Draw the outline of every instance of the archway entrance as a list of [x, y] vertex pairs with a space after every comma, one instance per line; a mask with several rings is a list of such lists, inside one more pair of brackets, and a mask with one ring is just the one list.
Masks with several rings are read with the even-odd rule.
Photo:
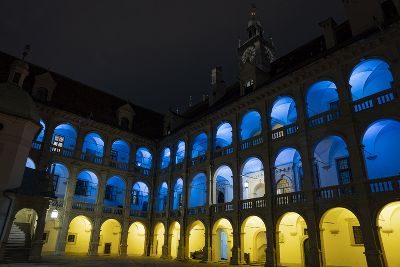
[[358, 219], [352, 212], [344, 208], [334, 208], [327, 211], [322, 217], [320, 223], [321, 239], [322, 251], [324, 259], [324, 266], [355, 266], [360, 267], [367, 266], [367, 264], [364, 252], [365, 251], [361, 229]]
[[306, 249], [307, 244], [305, 240], [308, 240], [307, 229], [306, 223], [302, 217], [298, 214], [293, 212], [288, 213], [284, 214], [278, 223], [277, 228], [278, 230], [277, 243], [279, 263], [284, 266], [306, 266], [306, 256], [307, 258]]
[[400, 202], [398, 201], [387, 204], [378, 215], [377, 220], [382, 248], [386, 261], [386, 266], [400, 266], [400, 259], [398, 253], [398, 243], [400, 239]]
[[170, 250], [169, 254], [172, 258], [176, 258], [178, 255], [178, 250], [180, 238], [180, 224], [177, 222], [173, 222], [170, 227], [169, 232], [169, 250]]
[[130, 256], [140, 256], [144, 255], [145, 249], [146, 229], [144, 225], [140, 222], [135, 222], [133, 223], [132, 223], [128, 230], [127, 253]]
[[157, 256], [162, 256], [162, 248], [164, 244], [164, 240], [165, 230], [164, 224], [160, 222], [161, 223], [157, 223], [154, 229], [154, 236], [152, 250], [152, 255]]
[[67, 241], [65, 251], [68, 254], [87, 254], [89, 248], [89, 244], [91, 235], [92, 225], [88, 218], [81, 215], [76, 217], [70, 222], [68, 230]]
[[256, 216], [251, 216], [246, 218], [242, 224], [241, 231], [241, 237], [242, 259], [244, 262], [251, 263], [261, 263], [266, 261], [266, 251], [267, 247], [266, 232], [266, 228], [264, 223], [262, 219]]
[[203, 256], [203, 249], [205, 245], [205, 227], [203, 223], [198, 220], [194, 222], [188, 227], [187, 241], [189, 241], [185, 243], [188, 244], [187, 249], [187, 253], [186, 257], [190, 259], [201, 260]]
[[213, 249], [213, 253], [212, 257], [213, 261], [227, 261], [233, 256], [231, 251], [233, 244], [233, 231], [231, 223], [227, 219], [223, 218], [214, 223], [212, 235], [213, 237], [212, 243]]
[[100, 238], [99, 242], [98, 251], [99, 255], [119, 255], [119, 251], [121, 234], [122, 229], [120, 224], [117, 220], [113, 219], [107, 219], [102, 225], [100, 231]]

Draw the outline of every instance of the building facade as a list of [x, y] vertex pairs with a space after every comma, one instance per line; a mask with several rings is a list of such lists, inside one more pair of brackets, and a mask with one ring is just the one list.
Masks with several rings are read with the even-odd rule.
[[[70, 89], [79, 85], [37, 67], [31, 67], [31, 79], [24, 87], [36, 101], [41, 119], [42, 130], [33, 142], [26, 168], [45, 170], [53, 176], [55, 197], [50, 202], [45, 219], [31, 208], [18, 207], [13, 210], [14, 223], [9, 223], [3, 235], [3, 244], [7, 243], [7, 237], [22, 223], [30, 225], [31, 239], [43, 244], [41, 254], [140, 255], [210, 262], [226, 261], [232, 264], [263, 263], [268, 266], [400, 266], [400, 260], [396, 253], [400, 232], [400, 161], [397, 153], [400, 149], [400, 30], [398, 2], [368, 0], [360, 7], [358, 1], [348, 1], [344, 4], [350, 20], [338, 26], [332, 18], [321, 22], [322, 36], [278, 59], [274, 59], [275, 47], [265, 35], [253, 9], [248, 26], [248, 39], [240, 44], [238, 51], [240, 81], [230, 86], [223, 84], [221, 67], [211, 70], [211, 95], [184, 112], [160, 115], [88, 88]], [[71, 102], [60, 103], [63, 89], [69, 100], [77, 102], [72, 109]], [[109, 102], [110, 110], [100, 111], [103, 100]], [[84, 98], [94, 93], [99, 97]], [[80, 109], [81, 104], [91, 108]], [[154, 129], [147, 125], [157, 123]]]

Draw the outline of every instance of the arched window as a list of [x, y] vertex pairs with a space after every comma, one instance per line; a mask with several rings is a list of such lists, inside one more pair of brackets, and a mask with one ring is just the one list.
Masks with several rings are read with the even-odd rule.
[[76, 143], [77, 133], [75, 129], [72, 125], [68, 123], [64, 123], [57, 126], [54, 130], [53, 136], [52, 139], [52, 146], [51, 151], [54, 152], [59, 153], [65, 148], [69, 150], [74, 150], [75, 148]]
[[32, 169], [36, 169], [36, 165], [32, 159], [28, 157], [26, 162], [26, 166], [24, 167]]
[[206, 176], [204, 173], [197, 173], [193, 178], [190, 184], [189, 189], [189, 208], [201, 206], [206, 206], [207, 195]]
[[303, 186], [302, 185], [303, 171], [301, 158], [299, 153], [296, 149], [292, 148], [286, 148], [279, 152], [275, 160], [275, 181], [277, 188], [277, 194], [288, 193], [302, 190]]
[[364, 135], [362, 140], [365, 164], [367, 169], [368, 177], [370, 179], [385, 178], [385, 177], [398, 176], [400, 172], [400, 160], [399, 156], [400, 146], [400, 121], [389, 119], [384, 119], [375, 122], [369, 126]]
[[45, 132], [46, 127], [44, 122], [41, 118], [40, 120], [40, 123], [41, 127], [42, 127], [40, 132], [39, 133], [36, 138], [36, 141], [42, 143], [44, 138]]
[[185, 142], [183, 141], [179, 141], [177, 145], [176, 156], [175, 160], [176, 164], [179, 164], [183, 162], [185, 155]]
[[58, 163], [52, 163], [51, 166], [50, 172], [53, 177], [53, 183], [55, 191], [55, 196], [58, 198], [64, 198], [68, 182], [69, 176], [69, 172], [66, 166], [62, 164]]
[[146, 169], [151, 169], [152, 163], [152, 155], [149, 150], [150, 149], [143, 147], [141, 147], [137, 149], [136, 156], [136, 166]]
[[107, 180], [105, 192], [104, 203], [105, 206], [118, 207], [122, 208], [124, 206], [125, 198], [125, 183], [123, 179], [121, 177], [117, 176], [113, 176]]
[[194, 158], [201, 156], [206, 154], [207, 152], [208, 145], [207, 136], [205, 133], [202, 133], [197, 136], [194, 139], [192, 143], [192, 153], [191, 157]]
[[129, 161], [130, 148], [128, 144], [125, 141], [121, 140], [117, 140], [113, 142], [111, 149], [110, 157], [112, 161], [128, 163]]
[[339, 99], [336, 86], [333, 82], [329, 81], [319, 81], [310, 86], [307, 92], [306, 98], [307, 112], [307, 117], [312, 117], [330, 110], [336, 110], [339, 106]]
[[171, 153], [170, 149], [167, 147], [166, 149], [165, 147], [161, 154], [161, 169], [163, 169], [168, 168], [170, 163]]
[[158, 191], [157, 206], [157, 210], [159, 211], [163, 211], [166, 209], [168, 201], [168, 186], [166, 182], [163, 182], [160, 186]]
[[341, 137], [337, 136], [328, 136], [319, 142], [316, 146], [314, 150], [314, 174], [318, 183], [319, 187], [335, 186], [341, 184], [347, 184], [351, 182], [351, 170], [350, 166], [349, 155], [345, 141]]
[[146, 184], [142, 182], [137, 182], [132, 186], [131, 205], [131, 210], [147, 211], [148, 207], [149, 195], [149, 190]]
[[213, 185], [214, 189], [213, 204], [227, 203], [232, 201], [233, 199], [233, 176], [231, 168], [225, 165], [223, 165], [217, 169], [215, 173], [213, 182], [214, 186]]
[[242, 167], [241, 177], [242, 193], [242, 198], [243, 200], [262, 197], [265, 195], [265, 189], [264, 170], [262, 162], [258, 158], [252, 157], [246, 160]]
[[82, 148], [82, 152], [88, 155], [90, 155], [98, 157], [103, 157], [104, 143], [104, 142], [98, 133], [90, 133], [85, 136]]
[[285, 96], [281, 97], [278, 97], [278, 99], [274, 101], [270, 116], [271, 116], [271, 129], [274, 130], [291, 124], [297, 121], [297, 114], [296, 105], [294, 101], [291, 97]]
[[385, 61], [378, 59], [369, 59], [363, 61], [357, 65], [353, 70], [350, 77], [349, 82], [351, 89], [352, 100], [355, 101], [369, 96], [380, 92], [392, 88], [394, 80], [389, 65]]
[[230, 123], [226, 122], [222, 123], [217, 127], [215, 144], [215, 148], [218, 149], [219, 149], [230, 146], [232, 143], [232, 127]]
[[75, 190], [74, 201], [80, 202], [91, 203], [93, 204], [96, 203], [97, 192], [98, 190], [98, 179], [96, 175], [91, 171], [87, 170], [85, 170], [78, 174]]
[[240, 129], [241, 131], [241, 141], [243, 141], [251, 138], [261, 134], [262, 130], [261, 121], [261, 114], [256, 111], [249, 111], [243, 116]]
[[177, 209], [181, 207], [182, 207], [183, 203], [182, 201], [183, 197], [183, 180], [180, 178], [178, 178], [175, 184], [174, 188], [173, 205], [173, 210]]

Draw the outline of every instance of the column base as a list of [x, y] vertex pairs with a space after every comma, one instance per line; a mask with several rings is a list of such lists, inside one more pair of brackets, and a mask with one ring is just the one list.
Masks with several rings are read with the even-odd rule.
[[41, 255], [42, 249], [44, 242], [43, 240], [37, 240], [32, 243], [32, 247], [30, 251], [29, 260], [32, 261], [40, 261], [41, 259]]
[[118, 255], [123, 257], [127, 256], [127, 249], [128, 245], [124, 244], [121, 244], [120, 247], [120, 255]]

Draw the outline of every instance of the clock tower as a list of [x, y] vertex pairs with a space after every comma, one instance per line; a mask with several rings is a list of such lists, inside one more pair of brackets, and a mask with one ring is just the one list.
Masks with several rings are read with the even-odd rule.
[[248, 38], [246, 41], [239, 43], [238, 54], [239, 59], [241, 96], [253, 91], [256, 87], [267, 79], [271, 63], [274, 59], [275, 49], [271, 38], [264, 38], [264, 31], [262, 26], [256, 15], [256, 9], [253, 5], [250, 12], [250, 19], [247, 26]]

